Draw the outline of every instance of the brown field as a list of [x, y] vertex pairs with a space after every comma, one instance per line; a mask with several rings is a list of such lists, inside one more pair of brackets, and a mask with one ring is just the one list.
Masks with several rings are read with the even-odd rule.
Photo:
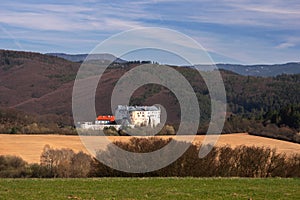
[[[54, 148], [68, 148], [72, 149], [77, 152], [82, 151], [88, 153], [88, 151], [82, 143], [80, 137], [76, 136], [50, 135], [16, 135], [0, 134], [0, 155], [14, 155], [22, 157], [25, 160], [30, 163], [39, 162], [39, 158], [44, 146], [47, 144]], [[245, 133], [238, 134], [234, 134], [222, 135], [218, 138], [217, 146], [229, 145], [233, 147], [241, 145], [254, 146], [263, 146], [272, 148], [276, 148], [278, 152], [283, 153], [289, 154], [296, 153], [300, 153], [300, 144], [293, 143], [289, 142], [266, 138], [262, 137], [249, 135]], [[84, 138], [93, 146], [95, 145], [98, 147], [105, 148], [105, 137], [88, 136]], [[107, 137], [111, 140], [121, 140], [125, 141], [131, 138], [129, 137]], [[194, 143], [201, 143], [205, 136], [196, 136]], [[184, 140], [190, 137], [188, 136], [181, 136], [179, 140]]]

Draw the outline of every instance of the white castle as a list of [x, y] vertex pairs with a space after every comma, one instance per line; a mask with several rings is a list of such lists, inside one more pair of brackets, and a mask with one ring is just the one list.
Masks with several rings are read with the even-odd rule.
[[128, 106], [118, 105], [117, 109], [115, 111], [115, 119], [117, 124], [127, 125], [142, 126], [149, 126], [153, 127], [157, 126], [160, 122], [161, 109], [159, 107], [153, 106]]
[[130, 106], [118, 105], [115, 111], [115, 115], [114, 116], [110, 115], [104, 116], [102, 115], [98, 116], [94, 122], [86, 122], [80, 123], [80, 127], [83, 129], [98, 130], [102, 130], [106, 127], [115, 127], [117, 130], [125, 126], [133, 127], [138, 126], [145, 126], [156, 127], [160, 122], [161, 109], [159, 107], [153, 106]]

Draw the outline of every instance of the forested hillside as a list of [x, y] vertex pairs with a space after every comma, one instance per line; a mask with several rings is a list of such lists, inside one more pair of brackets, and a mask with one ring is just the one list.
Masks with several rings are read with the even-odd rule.
[[[35, 53], [0, 50], [0, 116], [1, 124], [0, 131], [7, 133], [34, 133], [38, 132], [57, 133], [73, 133], [72, 112], [71, 108], [73, 83], [80, 65], [57, 57]], [[223, 132], [227, 133], [236, 132], [245, 132], [299, 142], [300, 114], [300, 74], [286, 75], [281, 75], [274, 77], [265, 77], [243, 76], [229, 71], [221, 70], [226, 90], [228, 107], [227, 114], [227, 120]], [[166, 88], [156, 85], [147, 85], [135, 91], [131, 99], [131, 105], [151, 105], [159, 102], [166, 108], [168, 115], [167, 123], [172, 125], [176, 128], [180, 120], [180, 108], [174, 95]], [[98, 114], [112, 114], [110, 108], [110, 95], [118, 79], [129, 70], [140, 64], [140, 61], [124, 63], [114, 63], [104, 74], [100, 81], [96, 96], [96, 109]], [[201, 111], [201, 123], [199, 127], [199, 135], [205, 132], [210, 116], [210, 98], [208, 90], [200, 75], [196, 73], [195, 69], [188, 67], [173, 67], [185, 76], [192, 86], [198, 98]]]

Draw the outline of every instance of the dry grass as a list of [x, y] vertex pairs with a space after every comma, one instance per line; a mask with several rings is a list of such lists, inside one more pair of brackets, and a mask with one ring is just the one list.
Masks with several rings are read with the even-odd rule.
[[[45, 144], [49, 144], [52, 148], [72, 148], [75, 152], [82, 151], [88, 153], [88, 151], [82, 143], [80, 137], [76, 136], [50, 135], [14, 135], [0, 134], [0, 155], [16, 155], [21, 157], [28, 162], [39, 162], [39, 158]], [[249, 135], [244, 133], [239, 134], [235, 134], [221, 135], [218, 140], [217, 144], [218, 146], [229, 145], [233, 147], [239, 146], [239, 145], [267, 147], [276, 148], [278, 152], [283, 153], [289, 154], [296, 153], [300, 153], [300, 144], [293, 143], [272, 139], [256, 136]], [[94, 137], [89, 136], [84, 138], [91, 146], [95, 146], [105, 148], [106, 144], [106, 140], [105, 137]], [[119, 140], [126, 141], [130, 139], [130, 137], [114, 137], [110, 136], [112, 137], [107, 137], [111, 140]], [[197, 136], [194, 142], [200, 144], [203, 140], [205, 136]], [[189, 136], [182, 136], [179, 140], [185, 140], [189, 138]], [[166, 136], [160, 136], [163, 137], [168, 137]]]

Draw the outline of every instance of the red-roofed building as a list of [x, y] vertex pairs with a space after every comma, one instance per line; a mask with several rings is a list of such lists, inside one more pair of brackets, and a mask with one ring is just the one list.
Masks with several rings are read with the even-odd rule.
[[97, 117], [95, 121], [95, 124], [114, 124], [115, 122], [115, 116], [109, 115], [101, 115]]

